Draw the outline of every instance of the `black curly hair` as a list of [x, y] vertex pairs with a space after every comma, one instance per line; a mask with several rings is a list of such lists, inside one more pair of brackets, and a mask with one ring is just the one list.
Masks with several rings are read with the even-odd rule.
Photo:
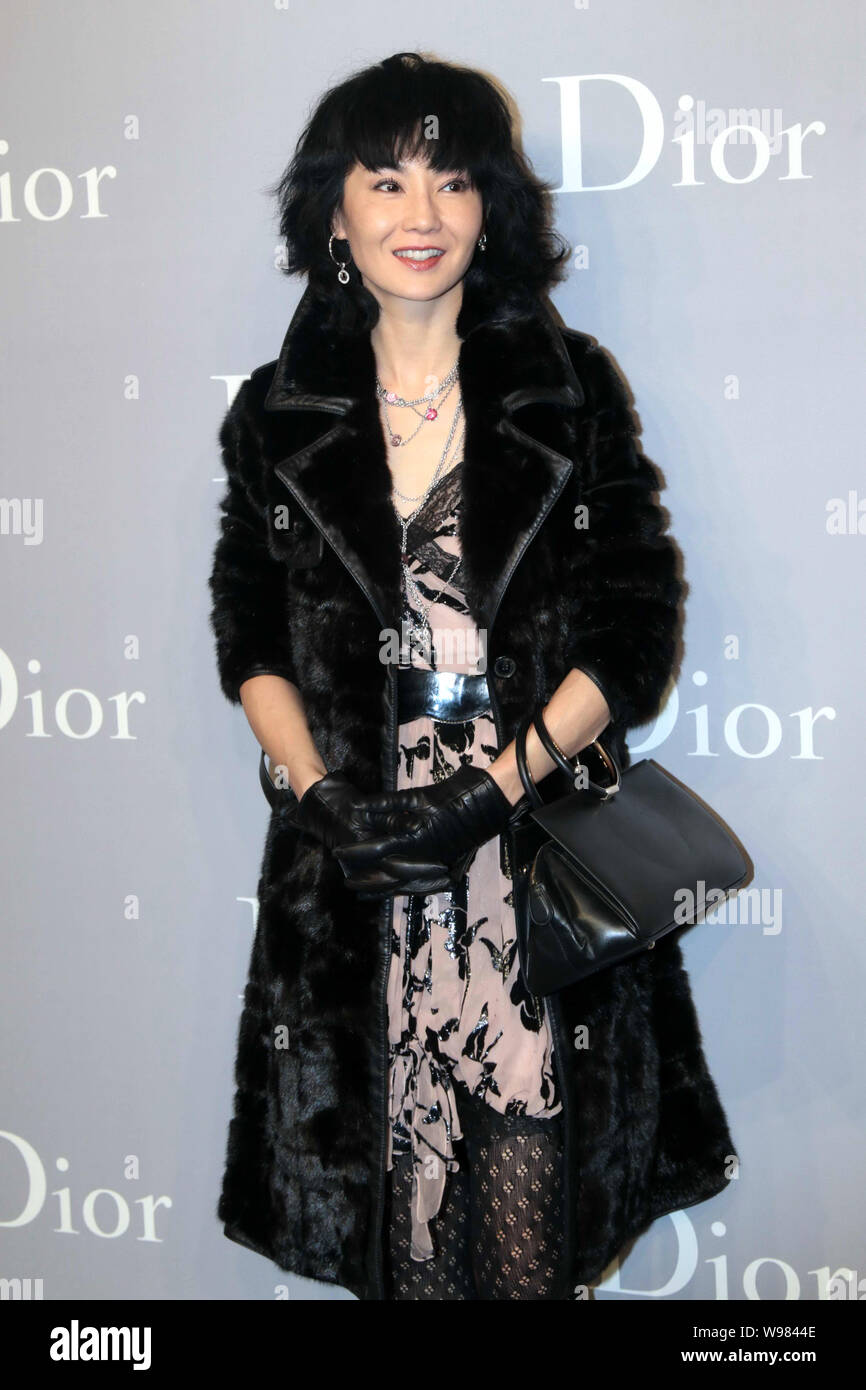
[[[464, 282], [495, 304], [542, 296], [566, 276], [563, 264], [572, 249], [552, 227], [551, 186], [537, 177], [516, 142], [508, 101], [493, 81], [479, 71], [404, 51], [360, 71], [326, 92], [310, 115], [291, 160], [280, 179], [264, 191], [278, 202], [280, 236], [286, 241], [286, 275], [306, 274], [310, 287], [339, 331], [369, 331], [378, 319], [379, 304], [361, 282], [357, 267], [349, 263], [350, 283], [335, 294], [336, 267], [327, 250], [334, 211], [340, 206], [345, 178], [356, 162], [371, 170], [396, 167], [402, 159], [424, 158], [435, 171], [461, 171], [482, 195], [486, 250], [475, 253]], [[335, 240], [334, 250], [341, 260], [347, 259], [345, 243]]]

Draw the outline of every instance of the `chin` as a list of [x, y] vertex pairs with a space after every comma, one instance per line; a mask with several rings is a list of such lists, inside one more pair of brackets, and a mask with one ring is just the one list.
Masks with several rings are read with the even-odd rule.
[[417, 275], [411, 283], [406, 283], [407, 276], [401, 276], [397, 284], [390, 277], [387, 283], [372, 287], [373, 291], [412, 302], [425, 302], [437, 299], [453, 290], [462, 283], [463, 275], [455, 279], [449, 276], [439, 280], [433, 272], [428, 275]]

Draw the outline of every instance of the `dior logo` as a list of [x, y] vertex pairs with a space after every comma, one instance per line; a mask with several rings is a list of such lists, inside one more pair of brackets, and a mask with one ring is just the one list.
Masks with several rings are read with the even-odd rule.
[[[80, 1199], [80, 1209], [73, 1216], [73, 1198], [70, 1186], [62, 1186], [49, 1194], [58, 1200], [56, 1213], [59, 1224], [52, 1228], [56, 1234], [83, 1235], [73, 1223], [77, 1220], [92, 1235], [105, 1239], [115, 1239], [137, 1229], [136, 1240], [161, 1244], [164, 1238], [156, 1234], [156, 1213], [161, 1208], [171, 1209], [173, 1202], [166, 1194], [156, 1197], [151, 1194], [136, 1198], [130, 1204], [120, 1192], [107, 1188], [93, 1188]], [[12, 1228], [28, 1225], [38, 1218], [46, 1204], [47, 1180], [45, 1168], [36, 1149], [24, 1138], [11, 1132], [0, 1130], [0, 1139], [11, 1145], [11, 1153], [1, 1156], [5, 1171], [19, 1170], [25, 1180], [20, 1206], [16, 1214], [0, 1220], [0, 1227]], [[138, 1181], [138, 1159], [131, 1154], [124, 1161], [124, 1177], [129, 1181]], [[55, 1168], [63, 1174], [69, 1170], [69, 1160], [61, 1156], [55, 1160]], [[4, 1185], [7, 1190], [22, 1191], [16, 1172], [15, 1185], [7, 1178]], [[138, 1209], [134, 1228], [130, 1207]]]
[[[63, 170], [49, 166], [36, 169], [27, 176], [21, 188], [18, 202], [16, 203], [10, 172], [6, 171], [0, 177], [0, 223], [21, 222], [22, 218], [15, 213], [16, 206], [33, 219], [47, 222], [59, 220], [68, 215], [74, 205], [77, 191], [85, 209], [76, 213], [80, 219], [104, 218], [109, 215], [100, 208], [100, 184], [104, 178], [117, 178], [117, 169], [109, 164], [98, 170], [95, 166], [75, 176], [81, 182], [77, 189], [71, 178]], [[8, 155], [10, 149], [9, 142], [0, 138], [0, 156]]]
[[[803, 1297], [824, 1300], [846, 1296], [839, 1291], [844, 1287], [847, 1291], [856, 1286], [856, 1272], [844, 1266], [832, 1271], [829, 1265], [808, 1270], [808, 1275], [815, 1277], [814, 1291], [803, 1294], [801, 1278], [788, 1262], [771, 1255], [752, 1259], [742, 1271], [739, 1283], [745, 1298], [752, 1301], [799, 1300]], [[623, 1294], [630, 1297], [665, 1298], [675, 1296], [695, 1278], [700, 1260], [700, 1249], [697, 1229], [684, 1210], [669, 1213], [659, 1220], [670, 1220], [675, 1237], [670, 1274], [666, 1282], [655, 1289], [628, 1287], [623, 1283], [621, 1266], [615, 1260], [612, 1274], [595, 1287], [597, 1293]], [[731, 1292], [731, 1275], [727, 1254], [712, 1255], [703, 1261], [712, 1268], [714, 1292], [709, 1296], [720, 1302], [739, 1297]], [[728, 1233], [723, 1221], [714, 1221], [709, 1228], [712, 1236], [720, 1239]]]
[[[541, 79], [560, 85], [562, 183], [555, 192], [610, 191], [630, 187], [647, 178], [657, 164], [665, 144], [665, 120], [660, 104], [651, 90], [637, 79], [620, 74], [588, 74]], [[774, 132], [772, 144], [760, 125], [738, 119], [722, 128], [709, 142], [709, 154], [700, 171], [728, 184], [748, 184], [764, 176], [773, 157], [780, 161], [779, 180], [807, 180], [813, 175], [804, 172], [804, 145], [807, 135], [824, 135], [826, 124], [818, 119], [804, 126], [799, 122]], [[617, 84], [631, 97], [641, 124], [635, 131], [642, 138], [632, 169], [614, 183], [585, 184], [582, 161], [582, 92], [585, 84], [603, 82]], [[675, 124], [678, 128], [668, 143], [679, 148], [680, 176], [673, 187], [696, 187], [708, 181], [697, 174], [697, 144], [694, 116], [695, 98], [686, 92], [679, 97]], [[728, 147], [736, 138], [737, 144], [747, 140], [753, 147], [752, 168], [738, 177], [728, 167]], [[753, 112], [733, 112], [734, 117], [753, 116]]]
[[24, 536], [24, 545], [41, 544], [43, 537], [43, 498], [7, 498], [0, 498], [0, 536], [14, 535]]
[[[105, 719], [103, 703], [93, 691], [81, 688], [69, 688], [55, 698], [53, 709], [46, 708], [42, 690], [31, 691], [24, 695], [30, 706], [28, 737], [51, 738], [57, 733], [72, 739], [86, 739], [94, 737], [102, 730]], [[19, 702], [19, 683], [15, 668], [7, 653], [0, 647], [0, 731], [8, 725], [17, 711]], [[108, 736], [114, 739], [134, 739], [130, 726], [130, 709], [135, 704], [143, 704], [147, 699], [143, 691], [136, 690], [131, 692], [119, 692], [106, 698], [107, 703], [114, 706], [114, 718]], [[27, 671], [35, 675], [41, 671], [41, 664], [36, 658], [27, 663]]]
[[[705, 703], [684, 712], [694, 718], [695, 747], [688, 750], [689, 756], [716, 757], [721, 755], [711, 744], [720, 739], [729, 750], [742, 758], [766, 758], [778, 751], [784, 742], [790, 758], [821, 760], [823, 755], [815, 751], [815, 727], [820, 719], [836, 719], [836, 709], [824, 705], [816, 711], [810, 706], [790, 713], [787, 718], [797, 723], [785, 727], [777, 713], [769, 706], [754, 701], [736, 705], [723, 719], [719, 730], [718, 724], [711, 725], [710, 706]], [[675, 687], [647, 734], [639, 744], [627, 738], [631, 754], [646, 754], [658, 747], [672, 734], [680, 715], [679, 689]], [[704, 670], [696, 670], [690, 679], [699, 687], [707, 685], [709, 678]]]

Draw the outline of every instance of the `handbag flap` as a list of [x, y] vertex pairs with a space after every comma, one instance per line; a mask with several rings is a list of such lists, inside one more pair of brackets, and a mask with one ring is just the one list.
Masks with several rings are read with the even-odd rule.
[[623, 771], [620, 789], [608, 800], [600, 800], [581, 790], [531, 811], [531, 816], [566, 853], [577, 874], [607, 900], [615, 902], [638, 936], [649, 938], [673, 924], [693, 922], [702, 911], [711, 892], [726, 893], [745, 878], [748, 866], [742, 851], [729, 831], [701, 800], [652, 759], [644, 759]]

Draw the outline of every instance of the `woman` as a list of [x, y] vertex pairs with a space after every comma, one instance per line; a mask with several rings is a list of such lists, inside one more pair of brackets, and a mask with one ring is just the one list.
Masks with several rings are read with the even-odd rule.
[[[363, 1299], [563, 1299], [581, 1295], [627, 1241], [659, 1215], [719, 1193], [731, 1176], [732, 1138], [707, 1064], [678, 942], [668, 935], [657, 949], [542, 1000], [526, 994], [518, 968], [511, 891], [514, 845], [509, 826], [522, 807], [513, 738], [521, 717], [538, 703], [557, 743], [573, 755], [602, 733], [627, 767], [626, 731], [654, 715], [672, 671], [681, 583], [620, 382], [589, 335], [558, 328], [540, 302], [569, 253], [550, 228], [549, 194], [516, 149], [507, 104], [482, 74], [400, 53], [330, 90], [315, 109], [277, 191], [289, 271], [309, 278], [278, 358], [245, 380], [219, 432], [229, 482], [211, 578], [218, 668], [226, 697], [242, 705], [261, 747], [261, 782], [273, 806], [259, 884], [259, 914], [239, 1039], [236, 1098], [219, 1211], [227, 1235], [299, 1274], [344, 1285]], [[536, 781], [554, 767], [532, 730], [526, 745]]]

